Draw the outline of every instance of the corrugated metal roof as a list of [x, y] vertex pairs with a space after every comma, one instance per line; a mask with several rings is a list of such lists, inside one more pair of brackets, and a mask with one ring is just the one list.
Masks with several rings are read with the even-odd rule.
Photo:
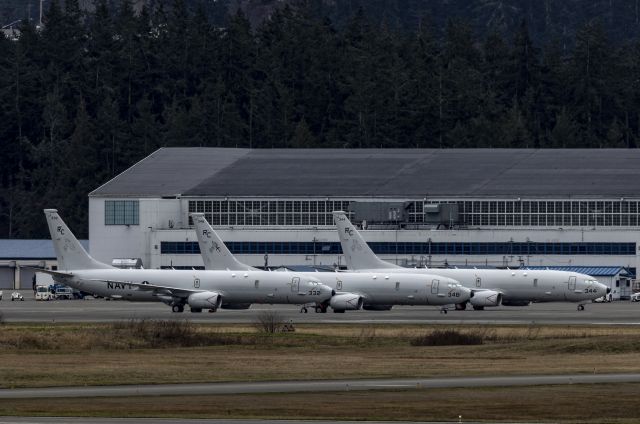
[[618, 266], [551, 266], [547, 267], [541, 266], [529, 266], [528, 269], [544, 270], [544, 269], [564, 271], [586, 274], [592, 276], [608, 276], [612, 277], [617, 275], [626, 276], [630, 276], [624, 267]]
[[92, 192], [91, 196], [243, 196], [252, 197], [325, 196], [371, 197], [476, 196], [564, 197], [571, 196], [640, 196], [640, 190], [636, 182], [640, 179], [640, 149], [266, 149], [262, 150], [211, 148], [163, 148]]
[[[5, 260], [11, 260], [28, 259], [33, 260], [56, 259], [52, 241], [48, 239], [0, 239], [0, 259]], [[88, 251], [89, 247], [89, 240], [79, 240], [83, 247]]]

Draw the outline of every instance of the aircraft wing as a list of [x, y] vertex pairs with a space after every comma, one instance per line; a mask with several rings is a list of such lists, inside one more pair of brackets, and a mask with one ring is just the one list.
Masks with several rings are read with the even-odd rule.
[[187, 289], [153, 284], [148, 282], [137, 283], [126, 281], [106, 279], [93, 279], [89, 281], [98, 281], [108, 283], [113, 283], [131, 287], [133, 289], [144, 291], [149, 291], [154, 292], [155, 295], [162, 295], [185, 298], [194, 293], [202, 292], [204, 290]]
[[20, 268], [25, 268], [35, 270], [33, 271], [45, 273], [51, 275], [55, 277], [68, 278], [73, 276], [74, 274], [71, 272], [54, 271], [36, 267], [31, 267], [25, 266], [27, 267], [22, 267]]

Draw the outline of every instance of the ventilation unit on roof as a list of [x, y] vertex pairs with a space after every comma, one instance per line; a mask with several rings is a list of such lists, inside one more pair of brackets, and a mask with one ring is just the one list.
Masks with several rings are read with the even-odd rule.
[[458, 205], [456, 204], [448, 204], [444, 203], [442, 204], [425, 204], [424, 209], [424, 222], [433, 225], [443, 225], [447, 227], [451, 227], [459, 224], [460, 220]]
[[405, 222], [407, 217], [406, 209], [409, 204], [406, 202], [352, 202], [349, 207], [350, 210], [353, 214], [353, 218], [354, 222], [365, 222], [368, 224], [391, 223], [398, 223]]

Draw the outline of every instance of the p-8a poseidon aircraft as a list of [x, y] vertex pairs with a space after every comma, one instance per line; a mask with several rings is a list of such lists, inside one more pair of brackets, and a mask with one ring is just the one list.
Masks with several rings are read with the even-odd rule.
[[189, 306], [192, 312], [201, 312], [203, 308], [214, 312], [221, 307], [257, 303], [280, 304], [302, 304], [307, 303], [328, 304], [333, 294], [333, 290], [312, 277], [295, 274], [287, 275], [257, 270], [225, 271], [134, 269], [119, 269], [97, 261], [87, 253], [60, 217], [55, 209], [44, 209], [58, 262], [58, 271], [38, 270], [52, 275], [55, 281], [83, 291], [106, 297], [135, 301], [159, 301], [171, 306], [174, 312], [183, 312], [185, 304]]
[[[427, 273], [416, 275], [402, 273], [401, 269], [393, 272], [375, 272], [365, 273], [343, 272], [305, 272], [297, 273], [308, 278], [314, 278], [335, 290], [335, 294], [327, 304], [336, 312], [344, 312], [348, 310], [366, 309], [373, 310], [388, 310], [394, 305], [434, 305], [441, 306], [468, 302], [472, 292], [453, 279]], [[253, 268], [237, 260], [206, 220], [203, 213], [192, 213], [201, 252], [206, 270], [238, 270], [247, 271]], [[326, 312], [326, 304], [316, 304], [316, 312]], [[272, 272], [277, 275], [283, 272]]]
[[[342, 211], [335, 211], [333, 214], [343, 252], [349, 269], [359, 272], [398, 272], [419, 274], [423, 273], [440, 275], [455, 279], [475, 292], [468, 302], [477, 310], [490, 306], [525, 306], [532, 302], [577, 302], [579, 311], [584, 309], [584, 304], [607, 293], [609, 289], [589, 275], [571, 272], [551, 270], [533, 270], [525, 269], [503, 270], [441, 268], [405, 268], [379, 259]], [[466, 305], [462, 304], [456, 309], [464, 309]]]

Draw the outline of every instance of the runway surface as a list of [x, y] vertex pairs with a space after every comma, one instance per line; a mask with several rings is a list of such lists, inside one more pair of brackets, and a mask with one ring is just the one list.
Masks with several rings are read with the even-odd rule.
[[233, 394], [284, 393], [353, 391], [390, 390], [406, 390], [415, 389], [496, 387], [515, 386], [619, 383], [640, 383], [640, 373], [629, 374], [581, 374], [559, 375], [532, 375], [487, 377], [425, 378], [356, 379], [344, 380], [252, 382], [228, 383], [167, 384], [151, 385], [89, 386], [42, 388], [0, 389], [0, 399], [35, 398], [119, 397], [144, 396], [224, 395]]
[[293, 305], [254, 305], [248, 310], [220, 310], [215, 313], [191, 313], [187, 307], [184, 313], [172, 313], [169, 307], [161, 303], [136, 303], [124, 301], [108, 301], [101, 299], [47, 301], [34, 301], [32, 291], [23, 291], [25, 298], [23, 302], [7, 300], [7, 295], [0, 303], [0, 313], [5, 322], [106, 322], [138, 318], [161, 319], [188, 319], [193, 322], [224, 323], [253, 323], [260, 312], [266, 310], [277, 310], [285, 320], [291, 320], [295, 323], [382, 323], [415, 324], [443, 323], [550, 324], [599, 324], [640, 325], [640, 302], [621, 301], [610, 303], [588, 303], [584, 311], [578, 311], [576, 305], [571, 303], [539, 303], [524, 307], [507, 307], [487, 308], [483, 311], [468, 309], [464, 311], [449, 310], [447, 314], [441, 313], [439, 307], [420, 306], [410, 307], [395, 307], [390, 311], [348, 311], [342, 314], [337, 314], [330, 311], [324, 314], [316, 313], [311, 309], [305, 314], [299, 312], [300, 308]]
[[[0, 423], [7, 424], [82, 424], [86, 423], [97, 424], [149, 424], [154, 423], [167, 424], [271, 424], [361, 424], [364, 422], [371, 424], [445, 424], [445, 422], [386, 421], [340, 421], [318, 420], [289, 420], [231, 419], [188, 419], [170, 418], [166, 419], [152, 418], [96, 418], [92, 417], [88, 418], [82, 417], [0, 417]], [[474, 422], [465, 420], [464, 424], [477, 424]], [[509, 424], [501, 420], [500, 424]], [[483, 424], [488, 424], [484, 420]]]

